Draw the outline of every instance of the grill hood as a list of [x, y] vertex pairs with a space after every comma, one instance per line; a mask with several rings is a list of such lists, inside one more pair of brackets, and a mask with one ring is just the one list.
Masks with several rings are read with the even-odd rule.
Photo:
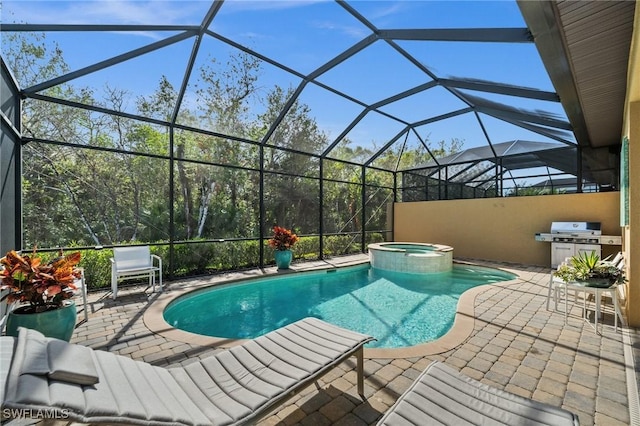
[[589, 235], [601, 235], [601, 222], [552, 222], [550, 232], [553, 234], [569, 234], [578, 236]]

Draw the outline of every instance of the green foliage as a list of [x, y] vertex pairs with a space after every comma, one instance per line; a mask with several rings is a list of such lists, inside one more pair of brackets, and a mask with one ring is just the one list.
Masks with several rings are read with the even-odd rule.
[[63, 306], [63, 300], [73, 297], [74, 281], [80, 277], [80, 271], [77, 266], [81, 258], [81, 253], [77, 252], [65, 254], [60, 250], [59, 254], [50, 261], [46, 261], [35, 251], [30, 254], [21, 254], [12, 250], [0, 259], [0, 292], [5, 293], [0, 300], [4, 301], [6, 299], [9, 304], [16, 302], [28, 302], [31, 309], [28, 313], [43, 312], [52, 307], [59, 308]]
[[[113, 115], [59, 103], [27, 98], [23, 104], [23, 134], [38, 139], [23, 145], [23, 224], [24, 246], [46, 248], [65, 246], [87, 247], [176, 241], [170, 254], [168, 245], [152, 246], [152, 251], [163, 258], [164, 274], [180, 277], [259, 266], [260, 242], [244, 240], [263, 234], [274, 224], [284, 224], [300, 235], [317, 233], [321, 216], [325, 233], [353, 232], [355, 236], [324, 237], [324, 255], [329, 256], [361, 252], [361, 230], [373, 233], [389, 227], [388, 207], [393, 200], [394, 173], [365, 168], [366, 188], [362, 187], [363, 164], [378, 151], [354, 145], [344, 137], [321, 163], [317, 154], [323, 153], [334, 140], [315, 120], [311, 108], [295, 96], [294, 87], [261, 86], [261, 61], [242, 52], [225, 58], [217, 57], [200, 62], [189, 83], [195, 98], [177, 108], [178, 92], [164, 74], [159, 79], [154, 93], [133, 99], [130, 93], [106, 84], [102, 91], [76, 85], [77, 79], [44, 90], [45, 95], [122, 113]], [[42, 36], [18, 34], [7, 37], [6, 59], [23, 88], [68, 73], [62, 50]], [[89, 288], [109, 288], [111, 250], [83, 250], [83, 262]], [[380, 155], [380, 164], [404, 166], [427, 159], [425, 146], [414, 149], [393, 149]], [[304, 237], [295, 248], [296, 259], [316, 259], [320, 257], [319, 237]], [[264, 249], [266, 262], [272, 262], [270, 248]], [[136, 120], [132, 112], [156, 121]], [[170, 128], [177, 110], [179, 127]], [[450, 146], [440, 144], [445, 151], [457, 145], [452, 141]], [[225, 242], [203, 243], [217, 238]], [[321, 178], [325, 180], [320, 200]]]
[[351, 254], [355, 253], [360, 252], [360, 241], [358, 237], [357, 241], [354, 236], [349, 235], [347, 236], [329, 236], [325, 237], [324, 242], [324, 252], [325, 256]]
[[571, 258], [571, 262], [574, 267], [579, 270], [583, 271], [588, 272], [594, 269], [598, 264], [600, 260], [599, 255], [594, 251], [589, 252], [583, 252]]
[[[204, 275], [251, 268], [259, 266], [259, 241], [223, 241], [221, 242], [194, 242], [187, 244], [174, 244], [174, 260], [176, 267], [173, 276], [177, 278]], [[111, 281], [111, 260], [114, 252], [110, 249], [99, 250], [81, 250], [82, 260], [79, 265], [85, 270], [86, 283], [89, 290], [109, 289]], [[324, 237], [324, 257], [330, 257], [361, 252], [359, 239], [349, 235]], [[293, 249], [294, 259], [299, 260], [314, 260], [319, 258], [319, 236], [301, 237]], [[169, 245], [151, 246], [151, 253], [160, 256], [163, 260], [163, 273], [164, 277], [169, 277]], [[275, 264], [274, 251], [265, 240], [264, 250], [266, 266]], [[368, 243], [384, 241], [380, 233], [367, 233]], [[53, 254], [44, 254], [43, 258], [50, 258]]]
[[525, 181], [521, 184], [505, 192], [506, 196], [528, 196], [547, 195], [567, 193], [566, 188], [558, 188], [543, 186], [534, 185], [529, 187]]
[[601, 278], [608, 279], [612, 284], [618, 282], [624, 282], [625, 278], [622, 270], [605, 260], [601, 260], [598, 254], [594, 251], [588, 253], [584, 252], [570, 258], [569, 261], [561, 265], [554, 273], [555, 276], [561, 279], [565, 282], [582, 281], [586, 281], [593, 278]]
[[81, 250], [82, 259], [79, 265], [80, 267], [84, 268], [85, 280], [88, 289], [95, 289], [110, 288], [111, 278], [111, 264], [110, 259], [113, 255], [112, 250], [106, 249], [100, 250]]

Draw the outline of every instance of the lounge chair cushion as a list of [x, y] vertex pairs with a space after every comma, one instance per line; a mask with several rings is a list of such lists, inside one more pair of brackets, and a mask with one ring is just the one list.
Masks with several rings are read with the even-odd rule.
[[466, 376], [438, 361], [430, 364], [411, 386], [386, 413], [378, 423], [379, 426], [432, 425], [528, 425], [575, 426], [579, 424], [577, 416], [567, 410], [529, 399], [489, 386]]
[[25, 344], [18, 347], [20, 352], [16, 356], [23, 358], [21, 374], [46, 375], [51, 379], [82, 385], [93, 385], [99, 381], [91, 349], [83, 346], [75, 345], [56, 339], [47, 338], [38, 331], [20, 327], [19, 331]]
[[[8, 372], [1, 370], [7, 377], [0, 377], [0, 382], [7, 380], [2, 407], [12, 409], [47, 410], [58, 409], [64, 418], [83, 423], [97, 423], [145, 425], [232, 425], [255, 421], [298, 390], [316, 380], [334, 366], [359, 350], [373, 338], [335, 326], [314, 318], [306, 318], [253, 340], [182, 367], [162, 368], [104, 351], [89, 349], [98, 375], [98, 383], [86, 385], [57, 380], [35, 368], [36, 374], [23, 373], [24, 358], [16, 355], [24, 353], [28, 333], [19, 333]], [[11, 337], [1, 337], [0, 346], [12, 345]]]

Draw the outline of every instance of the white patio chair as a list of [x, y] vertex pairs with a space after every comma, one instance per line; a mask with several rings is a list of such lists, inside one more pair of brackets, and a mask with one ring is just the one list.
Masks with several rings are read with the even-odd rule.
[[[606, 288], [588, 287], [580, 283], [570, 282], [566, 283], [559, 278], [555, 277], [552, 271], [547, 298], [547, 311], [549, 308], [549, 301], [551, 293], [553, 290], [554, 302], [554, 308], [557, 310], [558, 299], [561, 294], [564, 299], [564, 309], [565, 323], [567, 322], [568, 310], [568, 291], [574, 291], [574, 305], [577, 301], [577, 297], [578, 293], [582, 293], [583, 302], [582, 311], [583, 319], [586, 319], [587, 305], [587, 295], [593, 295], [595, 305], [594, 314], [594, 330], [598, 334], [598, 320], [602, 313], [601, 308], [603, 296], [609, 295], [613, 306], [614, 326], [614, 331], [617, 332], [618, 318], [622, 321], [624, 321], [620, 307], [620, 296], [619, 292], [623, 286], [616, 284]], [[611, 261], [605, 261], [619, 269], [624, 269], [625, 265], [625, 260], [623, 255], [620, 251]], [[567, 258], [563, 264], [569, 261]]]
[[112, 269], [111, 283], [112, 293], [112, 298], [116, 300], [118, 289], [118, 282], [123, 280], [130, 279], [148, 278], [150, 286], [155, 293], [156, 277], [156, 273], [158, 274], [159, 286], [161, 292], [163, 290], [162, 275], [162, 260], [159, 256], [151, 254], [149, 246], [134, 246], [130, 247], [119, 247], [113, 249], [114, 255], [111, 259]]
[[84, 318], [85, 323], [88, 321], [87, 300], [87, 289], [84, 272], [84, 268], [79, 268], [81, 274], [80, 278], [74, 281], [74, 285], [76, 286], [76, 290], [74, 291], [74, 295], [78, 295], [79, 292], [82, 297], [83, 305]]
[[[557, 310], [558, 296], [558, 289], [565, 289], [565, 282], [553, 274], [557, 270], [552, 270], [550, 274], [550, 279], [548, 285], [548, 290], [546, 304], [546, 310], [549, 310], [549, 305], [552, 294], [554, 298], [554, 310]], [[570, 262], [570, 258], [566, 258], [563, 262], [558, 265], [558, 269], [562, 266]], [[574, 291], [574, 302], [577, 302], [577, 292]]]

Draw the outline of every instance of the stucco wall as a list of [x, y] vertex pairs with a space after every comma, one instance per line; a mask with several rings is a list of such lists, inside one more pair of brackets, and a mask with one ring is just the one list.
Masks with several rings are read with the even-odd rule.
[[624, 231], [628, 286], [627, 304], [624, 306], [629, 325], [640, 328], [640, 281], [640, 238], [637, 238], [640, 234], [640, 152], [640, 100], [628, 104], [631, 120], [628, 136], [629, 140], [629, 224]]
[[[549, 232], [552, 221], [582, 221], [601, 222], [603, 235], [621, 235], [619, 208], [620, 204], [618, 192], [535, 196], [481, 199], [394, 203], [394, 241], [434, 243], [452, 246], [454, 250], [454, 258], [470, 258], [520, 263], [532, 265], [551, 266], [550, 243], [535, 241], [534, 236], [536, 232]], [[621, 250], [621, 246], [603, 246], [603, 256]]]
[[640, 187], [637, 186], [640, 181], [639, 175], [640, 163], [640, 1], [636, 1], [634, 31], [631, 44], [625, 109], [623, 135], [629, 138], [629, 224], [624, 233], [626, 245], [625, 250], [627, 264], [628, 294], [625, 309], [629, 325], [636, 327], [640, 327], [640, 262]]

